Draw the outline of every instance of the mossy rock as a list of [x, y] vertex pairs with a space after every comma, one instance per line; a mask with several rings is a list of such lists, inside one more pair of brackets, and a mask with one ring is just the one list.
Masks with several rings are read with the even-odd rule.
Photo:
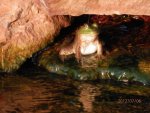
[[88, 56], [86, 56], [82, 58], [84, 60], [80, 63], [78, 63], [74, 57], [75, 56], [72, 56], [63, 62], [60, 60], [56, 47], [51, 47], [45, 51], [39, 56], [38, 61], [39, 65], [45, 68], [50, 72], [56, 73], [62, 75], [70, 76], [74, 78], [74, 79], [85, 80], [107, 79], [113, 79], [118, 81], [129, 82], [136, 81], [141, 82], [144, 84], [149, 84], [150, 80], [150, 78], [149, 74], [144, 73], [138, 69], [138, 62], [134, 56], [125, 54], [118, 54], [118, 53], [108, 57], [103, 60], [98, 60], [100, 61], [94, 60], [94, 55]]

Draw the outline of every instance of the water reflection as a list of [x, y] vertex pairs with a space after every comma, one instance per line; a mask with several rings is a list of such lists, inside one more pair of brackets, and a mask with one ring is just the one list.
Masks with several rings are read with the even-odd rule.
[[91, 84], [82, 84], [79, 86], [79, 90], [81, 91], [79, 96], [79, 100], [83, 105], [84, 110], [89, 113], [92, 113], [93, 109], [93, 102], [95, 101], [95, 97], [99, 95], [100, 95], [100, 91], [99, 88]]
[[[134, 85], [128, 85], [110, 81], [93, 81], [95, 82], [89, 81], [77, 81], [69, 78], [65, 76], [42, 72], [37, 74], [19, 75], [8, 75], [0, 76], [0, 113], [108, 113], [112, 112], [125, 113], [132, 111], [137, 112], [137, 110], [142, 112], [143, 110], [148, 111], [150, 107], [150, 87], [146, 86]], [[134, 98], [141, 99], [143, 103], [118, 103], [119, 98]], [[124, 110], [123, 108], [128, 104], [128, 109]], [[146, 108], [142, 109], [144, 105]]]

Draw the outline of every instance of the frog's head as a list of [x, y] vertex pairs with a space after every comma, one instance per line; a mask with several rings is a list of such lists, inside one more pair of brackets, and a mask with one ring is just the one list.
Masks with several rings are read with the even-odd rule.
[[94, 23], [90, 25], [89, 24], [85, 24], [79, 28], [78, 33], [81, 34], [97, 34], [98, 32], [98, 25], [95, 23]]
[[94, 23], [90, 25], [91, 29], [92, 29], [98, 32], [99, 28], [98, 24], [96, 23]]
[[89, 25], [87, 24], [83, 24], [85, 25], [81, 26], [77, 32], [78, 37], [80, 37], [81, 41], [90, 41], [95, 40], [96, 36], [97, 38], [98, 32], [98, 25], [96, 24]]

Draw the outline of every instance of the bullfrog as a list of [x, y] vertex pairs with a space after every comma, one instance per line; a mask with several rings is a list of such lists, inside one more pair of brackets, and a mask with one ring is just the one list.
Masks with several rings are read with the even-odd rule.
[[78, 29], [75, 34], [75, 38], [73, 42], [68, 44], [64, 46], [60, 49], [59, 54], [62, 60], [63, 58], [64, 60], [65, 56], [66, 56], [74, 54], [76, 59], [77, 59], [78, 63], [80, 61], [82, 54], [83, 56], [88, 55], [90, 55], [96, 53], [99, 59], [100, 58], [103, 56], [102, 43], [99, 39], [98, 36], [98, 28], [97, 23], [96, 25], [95, 23], [91, 25], [85, 24]]

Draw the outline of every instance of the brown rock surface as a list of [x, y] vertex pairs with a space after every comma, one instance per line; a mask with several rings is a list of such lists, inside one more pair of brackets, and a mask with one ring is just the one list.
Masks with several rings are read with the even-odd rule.
[[5, 71], [12, 71], [13, 69], [17, 69], [27, 58], [31, 57], [33, 53], [39, 50], [47, 45], [59, 32], [61, 28], [66, 26], [69, 25], [68, 22], [67, 17], [63, 16], [49, 16], [49, 14], [46, 9], [43, 5], [32, 0], [1, 0], [0, 9], [0, 69], [4, 70]]
[[[124, 14], [141, 15], [150, 15], [150, 0], [45, 0], [45, 2], [46, 6], [47, 6], [51, 13], [51, 14], [56, 15], [67, 15], [65, 14], [73, 15], [90, 14], [98, 14], [102, 15], [104, 14], [108, 15], [115, 14]], [[43, 1], [44, 1], [44, 0], [40, 0]]]

